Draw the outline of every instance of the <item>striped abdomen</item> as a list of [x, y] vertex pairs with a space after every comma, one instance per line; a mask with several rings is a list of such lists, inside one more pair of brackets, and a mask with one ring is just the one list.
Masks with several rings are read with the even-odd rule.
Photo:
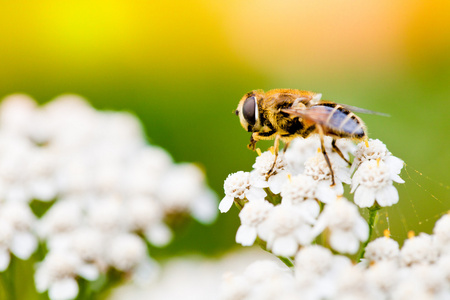
[[346, 137], [360, 139], [366, 136], [364, 124], [359, 117], [341, 105], [331, 102], [322, 102], [308, 108], [308, 115], [314, 116], [313, 119], [324, 128], [325, 134], [330, 135], [334, 135], [338, 137]]

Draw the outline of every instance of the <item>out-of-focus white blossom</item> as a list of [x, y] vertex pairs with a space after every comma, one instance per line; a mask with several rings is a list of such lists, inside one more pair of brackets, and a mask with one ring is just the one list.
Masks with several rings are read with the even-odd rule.
[[243, 200], [243, 199], [247, 199], [249, 201], [255, 201], [264, 199], [267, 194], [261, 187], [254, 186], [252, 181], [251, 174], [248, 172], [239, 171], [228, 176], [224, 184], [225, 196], [222, 200], [219, 205], [219, 210], [223, 213], [228, 211], [231, 207], [235, 198]]
[[353, 254], [358, 251], [360, 243], [366, 241], [368, 237], [369, 230], [367, 222], [359, 214], [357, 207], [344, 198], [340, 198], [335, 201], [325, 206], [324, 210], [319, 217], [314, 229], [314, 235], [316, 236], [328, 228], [330, 233], [329, 242], [333, 249], [341, 253], [346, 253]]
[[146, 255], [146, 247], [144, 242], [137, 235], [131, 234], [122, 234], [113, 238], [112, 237], [111, 246], [109, 250], [107, 258], [111, 266], [121, 271], [128, 271], [134, 268], [142, 261], [143, 261]]
[[365, 258], [371, 262], [392, 261], [397, 262], [399, 255], [400, 251], [398, 242], [390, 238], [386, 237], [380, 237], [370, 242], [367, 246], [365, 250]]
[[[41, 239], [45, 256], [36, 269], [35, 278], [36, 287], [40, 292], [47, 291], [50, 299], [73, 299], [78, 293], [78, 279], [82, 277], [89, 281], [93, 281], [113, 268], [140, 282], [148, 280], [157, 268], [148, 255], [146, 241], [155, 246], [166, 246], [172, 239], [172, 231], [167, 223], [166, 216], [189, 215], [203, 223], [211, 223], [217, 216], [217, 198], [207, 186], [203, 172], [193, 164], [175, 164], [167, 151], [147, 144], [142, 126], [138, 119], [130, 113], [96, 111], [81, 97], [74, 95], [63, 95], [42, 106], [26, 95], [13, 95], [4, 99], [0, 106], [0, 272], [7, 269], [12, 255], [22, 259], [28, 259], [38, 246], [37, 237]], [[35, 217], [28, 204], [35, 202], [45, 208], [36, 210], [39, 218]]]
[[241, 225], [238, 229], [236, 236], [236, 242], [241, 244], [244, 246], [251, 246], [256, 239], [260, 225], [265, 221], [271, 209], [273, 209], [273, 204], [263, 200], [255, 200], [247, 203], [241, 211], [239, 215], [241, 221]]
[[449, 254], [450, 252], [450, 213], [446, 213], [448, 214], [443, 215], [435, 224], [433, 231], [434, 235], [434, 244], [438, 252], [442, 255]]
[[38, 242], [33, 230], [36, 223], [36, 219], [31, 210], [24, 202], [6, 202], [0, 206], [0, 219], [6, 221], [13, 228], [13, 232], [9, 246], [9, 250], [17, 257], [24, 260], [28, 259], [35, 250], [36, 250]]
[[[35, 279], [36, 287], [39, 292], [43, 292], [48, 290], [49, 299], [72, 299], [76, 297], [79, 291], [78, 284], [76, 280], [76, 276], [82, 276], [86, 273], [92, 273], [84, 269], [90, 269], [90, 266], [84, 264], [80, 258], [73, 253], [68, 251], [57, 250], [55, 251], [50, 251], [45, 258], [39, 265], [35, 274]], [[92, 280], [96, 278], [86, 278]]]
[[438, 257], [438, 252], [433, 243], [433, 238], [429, 235], [422, 232], [419, 236], [411, 237], [406, 240], [400, 252], [400, 263], [404, 266], [412, 266], [414, 265], [432, 263], [436, 261]]
[[257, 261], [247, 267], [243, 275], [235, 275], [231, 273], [225, 274], [221, 289], [221, 294], [219, 299], [224, 300], [229, 300], [248, 299], [253, 300], [260, 299], [264, 300], [275, 299], [296, 299], [294, 298], [289, 298], [295, 296], [295, 283], [294, 278], [290, 272], [285, 268], [281, 267], [272, 261], [266, 260], [260, 260], [262, 261]]
[[303, 295], [308, 299], [325, 299], [332, 298], [336, 293], [336, 277], [346, 269], [352, 266], [350, 259], [343, 256], [334, 256], [330, 250], [317, 245], [313, 245], [305, 247], [299, 251], [295, 258], [295, 276], [301, 290], [304, 291]]

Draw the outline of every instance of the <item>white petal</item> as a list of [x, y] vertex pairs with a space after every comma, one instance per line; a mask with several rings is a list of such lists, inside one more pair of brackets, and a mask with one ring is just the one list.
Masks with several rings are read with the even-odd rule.
[[336, 230], [331, 233], [330, 238], [330, 244], [333, 249], [341, 253], [345, 253], [354, 254], [358, 251], [359, 247], [359, 242], [353, 234], [346, 231]]
[[391, 177], [391, 179], [395, 182], [399, 183], [403, 183], [405, 182], [400, 176], [396, 174], [392, 174]]
[[297, 229], [295, 233], [297, 239], [300, 244], [305, 246], [306, 245], [310, 244], [314, 238], [312, 234], [312, 227], [308, 226], [302, 226], [301, 228]]
[[79, 289], [78, 285], [75, 279], [71, 278], [66, 278], [52, 283], [48, 291], [49, 297], [52, 300], [61, 300], [72, 299], [76, 297], [78, 295]]
[[37, 238], [32, 234], [28, 232], [16, 232], [16, 233], [13, 238], [11, 246], [11, 250], [14, 254], [17, 257], [24, 260], [28, 259], [35, 250], [36, 250], [37, 246]]
[[153, 245], [157, 247], [163, 247], [170, 243], [173, 237], [173, 234], [170, 228], [166, 225], [162, 223], [160, 224], [154, 224], [149, 228], [146, 230], [145, 235], [149, 242]]
[[343, 169], [339, 169], [336, 173], [336, 177], [340, 179], [339, 180], [347, 184], [350, 184], [352, 180], [351, 179], [350, 174], [347, 168]]
[[252, 175], [251, 186], [259, 188], [265, 188], [269, 186], [267, 181], [265, 180], [265, 176], [255, 173], [252, 172]]
[[[335, 178], [335, 186], [333, 187], [331, 187], [337, 195], [343, 195], [344, 191], [343, 184], [339, 180]], [[330, 181], [324, 182], [320, 184], [327, 184], [329, 187], [331, 183], [331, 179]]]
[[400, 173], [402, 168], [403, 168], [404, 163], [403, 160], [391, 155], [387, 156], [383, 159], [384, 161], [388, 166], [391, 171], [395, 174], [399, 174]]
[[252, 246], [257, 237], [256, 228], [246, 225], [241, 225], [238, 229], [236, 235], [236, 242], [244, 246]]
[[375, 201], [375, 193], [373, 189], [367, 188], [364, 186], [359, 186], [355, 193], [354, 197], [354, 201], [358, 206], [362, 208], [369, 207], [373, 206], [373, 205]]
[[219, 209], [221, 213], [224, 213], [229, 211], [234, 201], [234, 198], [230, 196], [225, 196], [221, 201], [219, 205]]
[[388, 206], [395, 204], [399, 201], [399, 195], [397, 189], [392, 185], [388, 185], [383, 188], [377, 191], [376, 195], [376, 199], [378, 204], [383, 207]]
[[315, 224], [315, 218], [317, 218], [320, 212], [320, 206], [315, 200], [309, 199], [308, 199], [299, 204], [298, 206], [301, 210], [303, 214], [303, 211], [307, 216], [311, 216], [313, 219], [308, 218], [308, 221]]
[[191, 208], [191, 213], [194, 218], [198, 221], [203, 224], [210, 224], [216, 220], [217, 216], [217, 199], [216, 194], [209, 190], [206, 191], [192, 203]]
[[8, 250], [6, 248], [2, 247], [0, 249], [0, 272], [1, 272], [5, 271], [8, 267], [10, 262], [10, 254]]
[[42, 263], [40, 263], [39, 266], [34, 275], [34, 277], [36, 289], [39, 293], [41, 293], [45, 291], [49, 288], [50, 284], [50, 279], [46, 268], [42, 266]]
[[87, 280], [92, 281], [96, 280], [97, 279], [99, 275], [99, 271], [97, 267], [95, 265], [91, 264], [83, 264], [83, 265], [79, 267], [78, 272], [79, 275]]
[[315, 193], [315, 196], [320, 202], [325, 203], [330, 203], [336, 200], [337, 195], [336, 194], [334, 190], [328, 187], [327, 187], [320, 185], [319, 185]]
[[327, 225], [327, 220], [326, 222], [327, 217], [322, 214], [321, 216], [315, 224], [313, 228], [311, 233], [313, 238], [314, 238], [321, 234], [325, 229]]
[[252, 186], [246, 193], [245, 195], [248, 201], [254, 201], [263, 200], [266, 196], [267, 195], [265, 191], [261, 188], [257, 188]]
[[294, 256], [298, 249], [298, 245], [296, 240], [291, 236], [287, 236], [283, 237], [279, 237], [274, 241], [271, 249], [274, 254], [278, 256], [282, 256], [287, 257]]
[[270, 190], [275, 194], [279, 194], [284, 183], [288, 180], [287, 173], [288, 172], [283, 172], [279, 173], [270, 177], [269, 176], [268, 182]]
[[363, 242], [367, 240], [369, 236], [369, 226], [364, 218], [360, 217], [358, 217], [355, 224], [354, 231], [356, 235], [361, 242]]

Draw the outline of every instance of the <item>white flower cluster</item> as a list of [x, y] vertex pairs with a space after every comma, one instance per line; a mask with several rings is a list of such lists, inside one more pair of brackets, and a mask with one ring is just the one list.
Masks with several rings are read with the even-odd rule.
[[[74, 95], [62, 96], [41, 107], [32, 99], [24, 95], [13, 95], [4, 99], [0, 107], [0, 271], [7, 270], [11, 252], [20, 259], [27, 259], [36, 249], [40, 238], [48, 252], [37, 268], [35, 275], [36, 288], [41, 292], [48, 290], [51, 299], [71, 299], [78, 294], [78, 275], [90, 281], [111, 270], [123, 272], [139, 280], [144, 280], [156, 269], [147, 253], [147, 242], [155, 246], [164, 246], [172, 240], [172, 231], [165, 221], [178, 215], [189, 215], [203, 223], [209, 223], [215, 220], [217, 203], [214, 193], [206, 186], [204, 176], [200, 169], [191, 164], [174, 164], [170, 156], [162, 149], [148, 145], [140, 123], [132, 114], [96, 111], [81, 98]], [[40, 218], [36, 217], [30, 208], [30, 203], [46, 201], [50, 207]]]
[[[251, 172], [239, 172], [229, 175], [224, 184], [225, 196], [219, 206], [220, 212], [227, 212], [234, 202], [241, 209], [240, 214], [241, 224], [236, 236], [236, 241], [245, 246], [251, 246], [258, 238], [265, 242], [267, 248], [277, 256], [294, 257], [301, 247], [309, 245], [321, 235], [326, 238], [333, 249], [341, 253], [355, 254], [360, 247], [360, 243], [369, 239], [369, 226], [359, 213], [358, 206], [374, 208], [395, 204], [398, 200], [398, 193], [392, 182], [403, 182], [399, 176], [403, 164], [401, 160], [391, 155], [384, 144], [378, 140], [363, 141], [355, 147], [351, 141], [342, 139], [337, 141], [337, 146], [346, 158], [354, 157], [353, 165], [349, 166], [345, 160], [332, 150], [331, 137], [326, 137], [326, 147], [334, 173], [335, 185], [331, 187], [332, 181], [330, 169], [320, 149], [320, 141], [317, 135], [306, 139], [295, 139], [285, 153], [280, 153], [274, 165], [275, 155], [268, 150], [258, 156]], [[343, 197], [344, 184], [350, 185], [355, 194], [354, 204]]]
[[295, 255], [294, 268], [290, 269], [285, 266], [281, 266], [271, 261], [258, 261], [249, 266], [242, 275], [226, 274], [222, 283], [221, 300], [253, 300], [276, 299], [285, 300], [305, 299], [309, 300], [342, 299], [365, 299], [369, 300], [390, 299], [450, 299], [450, 214], [446, 214], [436, 222], [433, 235], [428, 235], [423, 233], [416, 237], [411, 236], [400, 249], [398, 243], [389, 237], [380, 237], [367, 245], [364, 262], [355, 265], [347, 256], [335, 255], [328, 249], [318, 245], [312, 245], [304, 247]]

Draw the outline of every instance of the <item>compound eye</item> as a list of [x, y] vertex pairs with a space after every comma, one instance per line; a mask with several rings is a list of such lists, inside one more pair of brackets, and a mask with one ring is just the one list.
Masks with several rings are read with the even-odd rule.
[[255, 97], [250, 97], [246, 99], [243, 105], [243, 110], [242, 110], [244, 118], [250, 125], [254, 125], [256, 122], [256, 101]]

